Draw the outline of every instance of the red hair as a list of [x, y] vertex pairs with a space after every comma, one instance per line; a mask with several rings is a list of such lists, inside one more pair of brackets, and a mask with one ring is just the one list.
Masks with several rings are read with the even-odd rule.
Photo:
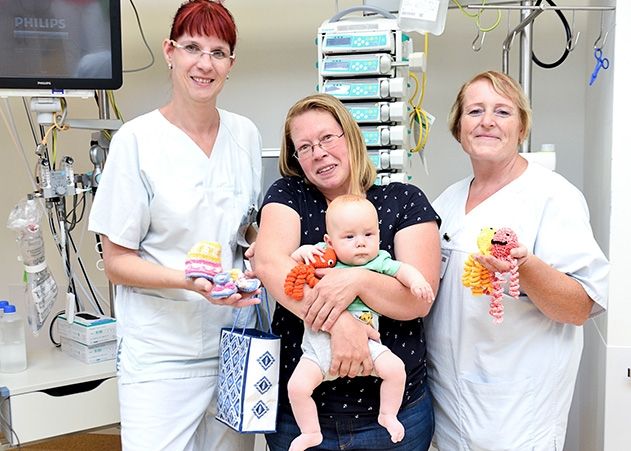
[[237, 34], [236, 25], [233, 17], [229, 11], [220, 3], [212, 0], [189, 0], [181, 5], [178, 9], [174, 17], [169, 38], [176, 41], [184, 34], [206, 36], [215, 36], [224, 41], [229, 45], [231, 54], [233, 53], [236, 45]]

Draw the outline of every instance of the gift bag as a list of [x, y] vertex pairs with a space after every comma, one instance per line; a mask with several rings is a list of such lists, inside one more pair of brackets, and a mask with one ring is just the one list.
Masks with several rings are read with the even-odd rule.
[[[279, 359], [280, 355], [280, 338], [272, 333], [269, 304], [265, 290], [262, 290], [262, 302], [255, 306], [258, 318], [258, 325], [269, 324], [268, 331], [252, 328], [225, 328], [221, 330], [217, 413], [216, 418], [238, 432], [245, 433], [266, 433], [275, 432], [278, 400]], [[263, 301], [266, 305], [267, 323], [262, 322]], [[235, 324], [239, 321], [236, 317]]]

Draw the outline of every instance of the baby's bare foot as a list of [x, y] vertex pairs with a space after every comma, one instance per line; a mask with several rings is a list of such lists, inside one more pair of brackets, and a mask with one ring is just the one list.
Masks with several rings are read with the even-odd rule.
[[290, 446], [289, 451], [303, 451], [309, 448], [317, 445], [321, 443], [323, 439], [322, 433], [318, 432], [312, 433], [303, 433], [297, 437], [293, 440]]
[[392, 442], [395, 443], [399, 442], [403, 439], [405, 432], [404, 426], [397, 419], [396, 415], [386, 414], [379, 414], [378, 419], [378, 423], [382, 426], [387, 429], [390, 434]]

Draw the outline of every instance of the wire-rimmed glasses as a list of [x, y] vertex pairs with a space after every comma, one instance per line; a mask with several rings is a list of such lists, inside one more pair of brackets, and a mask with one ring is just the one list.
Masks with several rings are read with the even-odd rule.
[[234, 59], [234, 54], [229, 54], [223, 50], [219, 49], [211, 50], [205, 50], [201, 48], [195, 43], [181, 44], [173, 40], [169, 40], [170, 45], [171, 45], [175, 48], [180, 49], [184, 51], [191, 56], [197, 58], [197, 59], [201, 58], [203, 54], [209, 55], [212, 60], [223, 61], [227, 59]]
[[345, 135], [343, 131], [340, 135], [331, 134], [327, 134], [322, 137], [317, 143], [313, 144], [304, 144], [296, 149], [294, 153], [294, 157], [298, 159], [302, 159], [307, 157], [313, 155], [316, 146], [320, 147], [322, 150], [327, 151], [334, 147], [337, 143], [338, 139]]

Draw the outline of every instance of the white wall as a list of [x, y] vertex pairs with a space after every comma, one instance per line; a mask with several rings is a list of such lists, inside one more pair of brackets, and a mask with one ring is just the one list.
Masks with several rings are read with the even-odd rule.
[[[220, 106], [251, 117], [262, 131], [264, 147], [278, 147], [283, 120], [289, 106], [300, 97], [315, 92], [317, 83], [315, 38], [318, 25], [339, 10], [362, 4], [360, 0], [274, 0], [266, 1], [228, 0], [227, 5], [233, 12], [239, 29], [236, 66], [220, 99]], [[501, 44], [506, 32], [506, 14], [500, 27], [487, 35], [483, 49], [476, 53], [470, 49], [476, 31], [472, 22], [457, 10], [449, 10], [445, 33], [439, 37], [430, 37], [427, 92], [424, 106], [436, 119], [426, 151], [428, 175], [417, 159], [413, 178], [433, 199], [449, 184], [469, 172], [468, 161], [445, 127], [447, 115], [459, 86], [472, 75], [485, 69], [501, 69]], [[534, 150], [547, 141], [556, 144], [559, 171], [581, 188], [583, 183], [583, 136], [575, 131], [583, 129], [586, 76], [590, 71], [589, 39], [584, 39], [562, 67], [551, 71], [534, 68], [533, 73], [533, 101], [535, 120], [532, 141]], [[117, 103], [126, 120], [164, 104], [170, 96], [170, 79], [161, 52], [161, 41], [167, 36], [172, 17], [179, 2], [164, 0], [135, 0], [147, 39], [156, 57], [156, 65], [142, 72], [125, 74], [123, 87], [116, 92]], [[23, 161], [9, 138], [6, 127], [0, 128], [0, 143], [4, 151], [5, 163], [1, 169], [5, 188], [0, 194], [0, 203], [5, 213], [31, 189]], [[12, 232], [0, 227], [0, 241], [5, 257], [0, 263], [0, 296], [15, 298], [21, 279], [20, 265], [14, 260], [17, 253]], [[130, 3], [122, 0], [124, 64], [126, 69], [137, 68], [150, 60], [141, 40]], [[540, 58], [553, 61], [562, 51], [564, 45], [558, 22], [548, 12], [537, 18], [535, 48]], [[59, 151], [61, 155], [70, 154], [76, 161], [79, 172], [92, 169], [88, 157], [90, 132], [72, 130], [61, 135]], [[24, 144], [28, 161], [34, 165], [34, 142], [28, 130], [22, 99], [8, 99]], [[70, 116], [74, 118], [97, 117], [97, 109], [92, 101], [70, 99]], [[99, 286], [106, 286], [106, 279], [94, 269], [93, 237], [85, 234], [83, 255]], [[47, 254], [63, 292], [66, 284], [54, 247], [49, 243]], [[512, 52], [511, 73], [517, 77], [517, 43]], [[576, 15], [577, 27], [585, 28], [586, 14]], [[483, 23], [492, 23], [496, 13], [486, 12]], [[413, 34], [416, 49], [422, 48], [421, 36]], [[509, 22], [514, 26], [518, 20], [514, 12]]]
[[[606, 358], [609, 347], [624, 349], [631, 341], [629, 296], [622, 282], [627, 265], [618, 263], [631, 252], [624, 232], [630, 229], [629, 209], [623, 209], [629, 182], [625, 169], [629, 167], [625, 128], [628, 111], [623, 99], [628, 99], [629, 55], [625, 49], [617, 49], [614, 58], [612, 35], [604, 52], [612, 61], [612, 69], [601, 71], [595, 87], [586, 86], [593, 68], [592, 45], [598, 34], [600, 13], [576, 12], [575, 27], [583, 32], [577, 48], [559, 69], [545, 70], [534, 66], [532, 79], [534, 119], [532, 146], [534, 151], [544, 143], [555, 143], [557, 151], [557, 170], [585, 192], [592, 214], [595, 233], [604, 249], [610, 249], [613, 263], [611, 313], [588, 326], [585, 359], [578, 385], [585, 383], [587, 396], [578, 398], [572, 414], [572, 427], [580, 428], [580, 442], [583, 450], [598, 450], [605, 433], [602, 411], [609, 407], [603, 383], [608, 374], [593, 370], [613, 361]], [[250, 117], [260, 127], [265, 147], [278, 147], [282, 124], [287, 109], [296, 99], [316, 91], [316, 30], [320, 23], [340, 9], [361, 4], [360, 0], [226, 0], [239, 26], [237, 62], [220, 100], [220, 106]], [[476, 73], [488, 69], [501, 70], [501, 46], [506, 34], [508, 17], [504, 14], [501, 25], [487, 36], [481, 52], [472, 52], [471, 45], [476, 33], [473, 22], [456, 9], [448, 12], [446, 29], [441, 37], [430, 36], [427, 91], [424, 108], [436, 118], [426, 150], [428, 175], [417, 159], [413, 179], [433, 198], [452, 182], [469, 173], [469, 164], [459, 146], [448, 133], [446, 123], [448, 112], [460, 85]], [[170, 95], [169, 75], [161, 55], [161, 42], [168, 34], [171, 19], [180, 1], [162, 0], [135, 0], [150, 45], [156, 55], [156, 64], [147, 71], [125, 75], [123, 87], [116, 93], [117, 102], [127, 120], [162, 105]], [[0, 147], [4, 160], [0, 170], [4, 189], [0, 191], [0, 217], [7, 217], [11, 207], [31, 189], [22, 158], [12, 144], [4, 124], [0, 124]], [[0, 297], [17, 298], [22, 276], [12, 232], [0, 227]], [[541, 60], [552, 61], [562, 53], [565, 44], [560, 23], [552, 11], [547, 11], [536, 19], [534, 33], [534, 49]], [[150, 59], [143, 47], [129, 1], [122, 0], [124, 63], [127, 69], [143, 65]], [[63, 134], [59, 153], [74, 156], [80, 172], [91, 169], [88, 157], [89, 132], [71, 131]], [[9, 99], [31, 165], [36, 161], [21, 99]], [[94, 269], [93, 237], [86, 233], [83, 237], [82, 254], [97, 286], [107, 286], [105, 278]], [[87, 100], [70, 100], [70, 117], [97, 117], [96, 107]], [[47, 254], [63, 293], [66, 284], [55, 249], [49, 239]], [[515, 41], [511, 55], [511, 75], [518, 76], [518, 45]], [[631, 18], [629, 2], [618, 2], [618, 24], [622, 17]], [[45, 332], [37, 339], [31, 338], [30, 346], [49, 346]], [[617, 42], [628, 42], [628, 29], [616, 27]], [[494, 12], [485, 12], [483, 22], [486, 26], [495, 20]], [[563, 6], [586, 5], [583, 0], [564, 0]], [[607, 410], [608, 424], [615, 425], [616, 410]], [[421, 36], [413, 35], [415, 49], [422, 48]], [[517, 13], [510, 14], [511, 27], [517, 24]], [[613, 4], [614, 0], [590, 2], [594, 5]], [[568, 449], [580, 449], [570, 439]], [[75, 240], [81, 241], [81, 231], [76, 231]]]

